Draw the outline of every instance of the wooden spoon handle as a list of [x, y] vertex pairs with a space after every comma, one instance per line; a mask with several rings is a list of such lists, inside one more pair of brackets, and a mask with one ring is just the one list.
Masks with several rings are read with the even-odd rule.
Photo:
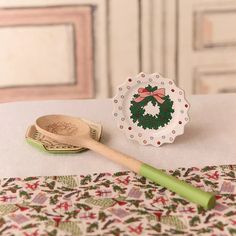
[[213, 193], [206, 192], [187, 183], [159, 169], [157, 169], [147, 164], [137, 160], [133, 158], [118, 151], [112, 149], [92, 139], [88, 139], [86, 142], [86, 147], [98, 153], [115, 162], [120, 164], [137, 173], [170, 190], [177, 193], [188, 200], [202, 206], [206, 209], [212, 209], [215, 205], [215, 197]]
[[144, 163], [129, 156], [111, 148], [110, 148], [103, 144], [92, 139], [88, 139], [86, 143], [86, 147], [100, 154], [108, 159], [109, 159], [121, 165], [126, 167], [131, 170], [137, 173], [139, 173], [141, 166]]

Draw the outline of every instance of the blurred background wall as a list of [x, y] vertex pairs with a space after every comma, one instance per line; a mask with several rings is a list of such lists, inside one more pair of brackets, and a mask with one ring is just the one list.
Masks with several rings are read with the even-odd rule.
[[165, 77], [171, 78], [189, 94], [227, 93], [236, 91], [236, 1], [221, 0], [65, 0], [0, 0], [0, 102], [33, 99], [95, 98], [112, 97], [116, 91], [116, 87], [120, 84], [129, 76], [135, 75], [142, 71], [148, 73], [159, 72]]

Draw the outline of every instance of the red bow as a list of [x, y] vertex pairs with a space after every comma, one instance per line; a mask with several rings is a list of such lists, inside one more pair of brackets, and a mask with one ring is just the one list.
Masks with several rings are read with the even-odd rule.
[[143, 88], [139, 88], [138, 91], [139, 97], [135, 98], [134, 101], [136, 102], [140, 102], [145, 98], [149, 96], [152, 96], [161, 104], [166, 100], [162, 99], [165, 95], [165, 89], [163, 88], [158, 89], [152, 92], [149, 92], [147, 89]]

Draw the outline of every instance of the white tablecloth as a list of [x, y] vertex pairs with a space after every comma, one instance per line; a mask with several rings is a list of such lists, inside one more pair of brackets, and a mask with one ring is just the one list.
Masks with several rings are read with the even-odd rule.
[[159, 168], [171, 168], [196, 166], [201, 167], [207, 165], [232, 164], [236, 164], [236, 94], [230, 94], [226, 95], [217, 95], [193, 96], [188, 99], [191, 105], [190, 112], [190, 121], [185, 130], [185, 134], [177, 137], [173, 144], [167, 144], [158, 148], [149, 146], [141, 146], [136, 142], [126, 139], [123, 133], [118, 130], [112, 116], [112, 101], [107, 99], [103, 100], [74, 100], [21, 102], [0, 104], [0, 122], [1, 126], [0, 133], [0, 158], [1, 162], [0, 177], [16, 177], [50, 175], [84, 174], [95, 172], [102, 172], [123, 170], [124, 168], [110, 161], [91, 151], [84, 152], [79, 154], [58, 155], [41, 152], [27, 143], [24, 137], [28, 126], [34, 123], [35, 119], [39, 116], [47, 114], [65, 114], [75, 116], [83, 117], [102, 124], [104, 129], [102, 140], [103, 143], [155, 166]]

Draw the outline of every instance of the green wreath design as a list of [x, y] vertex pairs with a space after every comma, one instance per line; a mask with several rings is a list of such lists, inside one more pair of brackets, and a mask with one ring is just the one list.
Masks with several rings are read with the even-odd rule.
[[[138, 102], [137, 102], [133, 100], [131, 102], [130, 110], [132, 115], [130, 117], [133, 121], [135, 124], [137, 121], [137, 125], [144, 128], [145, 129], [154, 129], [156, 130], [166, 125], [170, 122], [172, 118], [172, 114], [174, 111], [173, 106], [173, 102], [170, 98], [168, 94], [162, 98], [164, 101], [162, 104], [157, 101], [153, 96], [149, 96], [145, 97], [142, 101]], [[150, 102], [155, 106], [159, 106], [159, 114], [155, 115], [147, 114], [144, 115], [145, 111], [145, 106]], [[159, 88], [157, 86], [153, 87], [149, 85], [148, 86], [144, 88], [149, 92], [153, 92]], [[134, 99], [140, 96], [139, 95], [139, 94], [134, 94]]]

